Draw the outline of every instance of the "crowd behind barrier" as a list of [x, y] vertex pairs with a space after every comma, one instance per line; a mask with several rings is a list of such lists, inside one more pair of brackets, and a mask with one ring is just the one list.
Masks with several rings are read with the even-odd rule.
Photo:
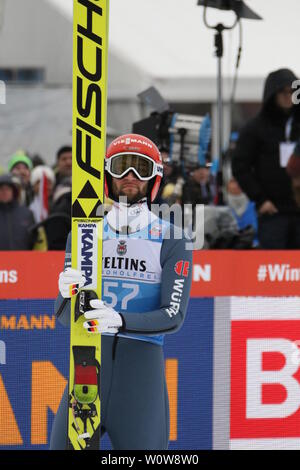
[[[223, 187], [220, 188], [209, 144], [205, 161], [191, 166], [171, 163], [167, 147], [161, 146], [164, 176], [155, 204], [180, 205], [184, 221], [194, 224], [197, 205], [205, 205], [204, 227], [205, 237], [203, 249], [296, 249], [300, 247], [300, 107], [293, 103], [293, 82], [298, 78], [291, 70], [283, 68], [269, 74], [265, 81], [261, 111], [237, 132], [232, 133], [228, 147], [222, 158]], [[36, 250], [43, 251], [64, 250], [71, 223], [72, 148], [67, 145], [57, 151], [55, 163], [52, 167], [46, 165], [41, 156], [27, 154], [23, 151], [17, 151], [10, 159], [8, 166], [0, 177], [0, 250]], [[106, 200], [106, 210], [112, 205], [112, 200]], [[220, 202], [220, 189], [224, 196]]]

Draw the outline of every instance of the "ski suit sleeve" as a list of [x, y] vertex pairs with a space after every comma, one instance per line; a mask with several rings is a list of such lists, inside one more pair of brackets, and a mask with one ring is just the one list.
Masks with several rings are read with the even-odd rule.
[[164, 239], [162, 246], [161, 253], [162, 279], [161, 277], [161, 300], [159, 309], [142, 313], [121, 313], [124, 323], [122, 330], [125, 332], [138, 333], [148, 335], [155, 335], [160, 334], [173, 333], [180, 328], [184, 320], [188, 304], [189, 297], [192, 278], [192, 250], [187, 248], [191, 243], [182, 235], [180, 239], [175, 239], [173, 231], [168, 239]]
[[[57, 298], [55, 302], [55, 313], [58, 318], [59, 321], [65, 326], [69, 326], [70, 324], [70, 299], [65, 299], [62, 297], [60, 293], [59, 293]], [[71, 267], [71, 234], [69, 234], [67, 241], [65, 254], [64, 269]]]

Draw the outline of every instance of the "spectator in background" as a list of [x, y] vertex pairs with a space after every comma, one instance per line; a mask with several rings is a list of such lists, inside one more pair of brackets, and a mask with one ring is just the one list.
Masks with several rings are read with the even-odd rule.
[[241, 131], [233, 157], [232, 167], [234, 176], [249, 199], [254, 201], [258, 210], [258, 235], [261, 248], [268, 249], [300, 248], [300, 213], [293, 198], [291, 182], [286, 172], [287, 162], [293, 150], [295, 141], [300, 138], [300, 107], [293, 104], [292, 99], [292, 84], [297, 78], [293, 72], [287, 69], [281, 69], [269, 74], [265, 83], [262, 109], [259, 114], [246, 125]]
[[33, 167], [34, 168], [41, 165], [45, 165], [45, 162], [43, 158], [38, 154], [35, 154], [31, 156], [31, 159]]
[[34, 244], [36, 235], [35, 231], [31, 230], [34, 224], [32, 212], [25, 206], [20, 205], [19, 200], [19, 185], [14, 176], [9, 174], [0, 175], [0, 224], [1, 228], [0, 233], [0, 250], [31, 250]]
[[183, 186], [181, 202], [183, 210], [183, 222], [185, 227], [189, 226], [191, 223], [194, 228], [196, 216], [197, 205], [209, 205], [213, 203], [215, 193], [214, 189], [215, 187], [209, 167], [199, 164], [192, 169], [186, 169], [187, 173], [187, 177]]
[[67, 177], [62, 179], [60, 184], [56, 187], [53, 194], [53, 198], [51, 208], [51, 213], [64, 212], [67, 216], [71, 217], [71, 204], [72, 194], [71, 196], [72, 188], [72, 181], [71, 177]]
[[52, 203], [49, 214], [50, 218], [46, 228], [48, 243], [48, 250], [65, 250], [68, 235], [71, 229], [71, 213], [72, 191], [72, 184], [71, 177], [65, 177], [54, 191]]
[[300, 140], [299, 140], [292, 155], [289, 160], [287, 166], [287, 172], [289, 176], [291, 179], [294, 198], [296, 204], [300, 209]]
[[222, 161], [222, 176], [223, 182], [225, 185], [224, 187], [226, 187], [226, 181], [227, 183], [231, 178], [232, 180], [232, 162], [233, 156], [235, 152], [236, 147], [239, 136], [239, 134], [237, 131], [233, 131], [232, 133], [231, 131], [228, 147], [224, 153]]
[[49, 211], [49, 207], [55, 181], [55, 175], [53, 170], [49, 166], [41, 165], [36, 167], [32, 170], [31, 177], [31, 183], [34, 193], [34, 197], [32, 202], [29, 207], [33, 213], [35, 222], [38, 223], [47, 218]]
[[182, 200], [182, 204], [192, 204], [193, 208], [197, 204], [202, 204], [207, 205], [212, 204], [215, 194], [214, 188], [214, 184], [211, 176], [209, 167], [201, 165], [199, 165], [191, 170], [188, 175], [187, 179], [183, 187]]
[[30, 183], [30, 177], [31, 171], [33, 167], [31, 159], [22, 151], [17, 151], [11, 158], [8, 165], [8, 169], [10, 173], [18, 177], [20, 181], [21, 185], [20, 200], [22, 204], [29, 206], [33, 198], [33, 192]]
[[72, 175], [72, 147], [70, 146], [63, 146], [58, 150], [57, 155], [57, 161], [55, 171], [56, 177], [55, 188], [64, 178], [73, 176]]
[[255, 203], [249, 200], [245, 193], [243, 193], [239, 185], [233, 177], [227, 184], [227, 194], [228, 204], [237, 222], [239, 230], [243, 230], [247, 227], [252, 226], [255, 232], [255, 234], [253, 242], [253, 246], [258, 246], [257, 230], [258, 228], [257, 221], [257, 217]]
[[168, 150], [162, 147], [160, 150], [162, 158], [163, 168], [163, 175], [161, 184], [156, 198], [155, 203], [160, 204], [167, 204], [170, 206], [173, 204], [181, 202], [182, 193], [182, 189], [184, 182], [184, 180], [180, 174], [177, 167], [174, 166], [170, 161]]

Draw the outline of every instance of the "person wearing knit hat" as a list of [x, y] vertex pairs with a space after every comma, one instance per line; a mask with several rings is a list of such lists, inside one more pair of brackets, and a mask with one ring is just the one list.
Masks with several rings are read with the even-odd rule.
[[45, 165], [39, 165], [33, 169], [31, 173], [30, 181], [35, 193], [39, 192], [38, 191], [38, 185], [44, 173], [46, 176], [48, 181], [53, 184], [55, 181], [55, 175], [53, 170], [49, 167]]
[[30, 184], [30, 177], [31, 171], [33, 167], [31, 159], [21, 150], [19, 150], [12, 156], [8, 164], [8, 169], [10, 173], [19, 178], [22, 188], [21, 195], [20, 193], [21, 202], [28, 206], [32, 200], [33, 196], [32, 190]]
[[49, 210], [49, 201], [52, 195], [54, 183], [55, 183], [55, 175], [53, 170], [49, 167], [45, 165], [39, 165], [32, 170], [30, 179], [34, 194], [34, 198], [29, 207], [33, 213], [35, 221], [38, 223], [47, 218]]
[[21, 150], [20, 150], [16, 152], [11, 158], [8, 165], [9, 172], [11, 172], [14, 168], [14, 167], [20, 163], [21, 163], [26, 166], [30, 171], [33, 167], [31, 159]]

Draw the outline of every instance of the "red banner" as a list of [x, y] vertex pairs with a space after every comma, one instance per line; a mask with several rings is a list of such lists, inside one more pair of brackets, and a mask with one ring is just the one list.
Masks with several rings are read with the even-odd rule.
[[258, 251], [198, 251], [194, 253], [192, 297], [241, 296], [300, 296], [300, 251]]
[[[241, 296], [300, 296], [300, 252], [295, 251], [194, 251], [192, 297]], [[0, 259], [0, 299], [19, 299], [55, 298], [58, 291], [58, 274], [63, 268], [64, 252], [1, 252]]]
[[56, 298], [58, 291], [58, 278], [59, 272], [63, 269], [64, 257], [64, 252], [40, 252], [34, 251], [32, 252], [1, 252], [0, 257], [0, 299], [46, 299]]

